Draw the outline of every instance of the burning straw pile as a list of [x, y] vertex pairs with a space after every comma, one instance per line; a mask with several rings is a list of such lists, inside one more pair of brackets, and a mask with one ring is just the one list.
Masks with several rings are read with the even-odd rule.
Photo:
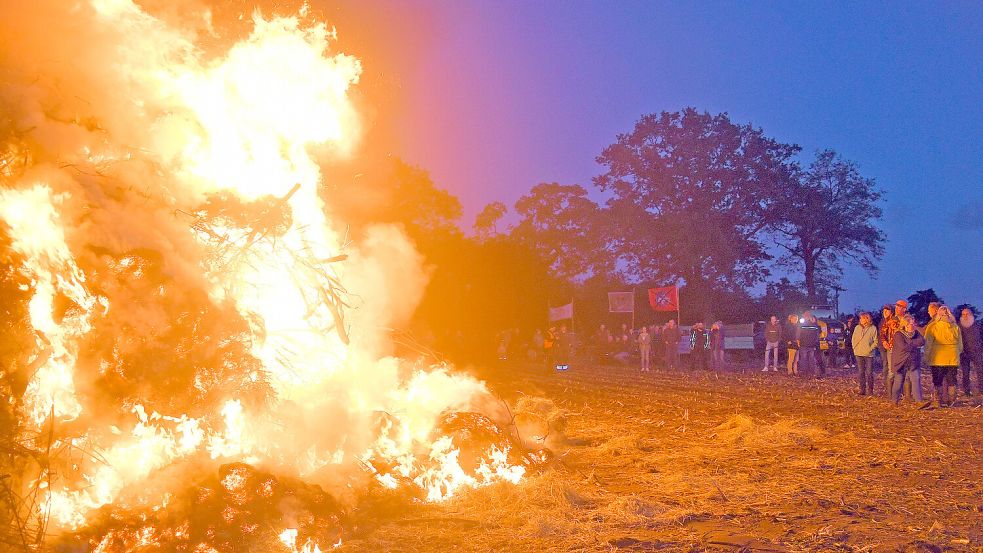
[[513, 419], [480, 382], [431, 363], [393, 358], [387, 330], [411, 314], [426, 280], [419, 257], [400, 230], [387, 226], [370, 227], [357, 245], [343, 239], [343, 223], [329, 216], [321, 197], [321, 164], [351, 152], [360, 121], [348, 98], [361, 70], [358, 59], [329, 52], [334, 33], [305, 10], [294, 16], [252, 15], [252, 31], [236, 36], [207, 10], [152, 13], [127, 0], [81, 2], [68, 17], [60, 1], [42, 0], [29, 5], [5, 0], [0, 18], [3, 122], [0, 128], [0, 236], [3, 351], [0, 385], [8, 401], [0, 411], [0, 517], [11, 526], [0, 541], [28, 551], [48, 542], [109, 552], [158, 547], [194, 552], [261, 550], [319, 550], [343, 540], [346, 514], [366, 488], [398, 489], [423, 501], [443, 501], [460, 489], [518, 480], [542, 455], [528, 455], [514, 433], [501, 430]]

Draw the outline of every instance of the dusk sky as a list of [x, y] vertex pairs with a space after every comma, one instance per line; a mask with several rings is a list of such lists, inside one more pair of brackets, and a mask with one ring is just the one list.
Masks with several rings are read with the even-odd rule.
[[492, 200], [511, 204], [537, 182], [589, 183], [601, 170], [593, 159], [643, 114], [691, 106], [714, 113], [727, 111], [735, 122], [749, 122], [776, 139], [801, 145], [806, 162], [817, 148], [832, 148], [856, 164], [885, 191], [883, 228], [889, 238], [877, 280], [856, 269], [848, 270], [841, 308], [870, 307], [931, 286], [951, 305], [967, 301], [983, 307], [983, 17], [978, 3], [660, 2], [481, 2], [415, 1], [412, 8], [378, 0], [365, 7], [367, 19], [387, 20], [376, 28], [393, 39], [380, 56], [403, 97], [390, 122], [396, 135], [395, 154], [430, 171], [435, 182], [460, 197], [465, 207], [464, 228], [470, 228], [475, 213]]

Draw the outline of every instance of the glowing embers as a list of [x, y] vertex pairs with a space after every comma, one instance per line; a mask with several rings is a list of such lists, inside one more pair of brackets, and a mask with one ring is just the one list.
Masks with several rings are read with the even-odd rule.
[[284, 546], [297, 553], [311, 553], [328, 550], [341, 543], [345, 518], [341, 505], [320, 488], [289, 478], [279, 478], [241, 462], [220, 466], [218, 474], [189, 487], [165, 507], [154, 510], [132, 511], [109, 506], [100, 511], [100, 515], [73, 543], [85, 543], [96, 553], [140, 551], [142, 547], [154, 546], [151, 550], [232, 553], [242, 551], [278, 551]]

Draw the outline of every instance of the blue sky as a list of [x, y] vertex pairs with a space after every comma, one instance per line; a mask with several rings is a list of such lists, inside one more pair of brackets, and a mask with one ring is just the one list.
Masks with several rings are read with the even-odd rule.
[[498, 200], [510, 204], [537, 182], [588, 183], [600, 170], [593, 159], [621, 132], [628, 132], [641, 114], [692, 106], [713, 112], [728, 112], [734, 121], [754, 123], [775, 139], [800, 144], [807, 153], [829, 147], [856, 163], [885, 190], [883, 227], [890, 241], [876, 281], [857, 270], [848, 271], [841, 307], [870, 306], [931, 286], [952, 305], [966, 300], [983, 307], [983, 11], [978, 3], [850, 2], [461, 2], [418, 0], [410, 6], [388, 0], [368, 1], [367, 17], [389, 16], [380, 29], [392, 37], [387, 61], [403, 97], [391, 123], [397, 136], [396, 153], [431, 172], [435, 182], [463, 199], [466, 227], [484, 204]]

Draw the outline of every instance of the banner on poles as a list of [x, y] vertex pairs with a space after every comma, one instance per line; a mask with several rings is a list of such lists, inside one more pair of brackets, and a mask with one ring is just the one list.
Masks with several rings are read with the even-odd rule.
[[654, 311], [679, 311], [678, 287], [674, 286], [654, 288], [648, 289], [649, 302], [651, 307]]
[[572, 302], [562, 306], [549, 308], [549, 320], [550, 322], [573, 318], [573, 304]]
[[608, 292], [609, 306], [609, 313], [634, 313], [634, 292]]

